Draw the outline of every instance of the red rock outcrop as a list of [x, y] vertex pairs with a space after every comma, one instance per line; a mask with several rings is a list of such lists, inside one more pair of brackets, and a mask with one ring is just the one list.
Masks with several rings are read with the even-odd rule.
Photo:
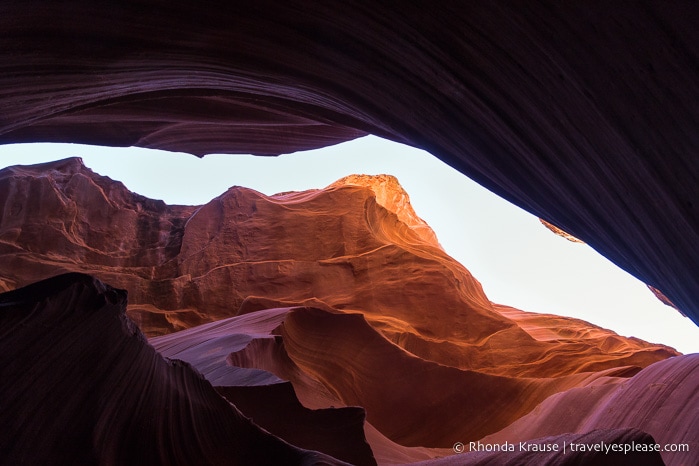
[[[267, 371], [293, 383], [295, 393], [303, 405], [317, 409], [354, 405], [366, 406], [369, 421], [401, 443], [411, 443], [410, 438], [397, 438], [395, 428], [423, 443], [442, 442], [451, 445], [457, 441], [505, 442], [534, 441], [536, 436], [509, 435], [480, 438], [477, 432], [489, 429], [489, 423], [506, 422], [507, 417], [517, 417], [517, 409], [536, 404], [536, 399], [552, 389], [559, 390], [565, 384], [579, 385], [593, 393], [610, 393], [636, 381], [636, 376], [626, 383], [624, 370], [576, 376], [564, 380], [494, 377], [426, 362], [403, 352], [383, 339], [357, 315], [346, 315], [313, 308], [263, 310], [152, 339], [154, 347], [169, 357], [181, 358], [193, 364], [226, 396], [244, 390], [255, 393], [262, 387], [256, 379], [245, 375], [254, 368]], [[636, 424], [617, 421], [587, 429], [574, 429], [576, 435], [557, 435], [556, 424], [550, 427], [534, 422], [529, 429], [542, 429], [540, 436], [549, 435], [547, 428], [556, 430], [557, 437], [544, 442], [623, 443], [614, 429], [668, 425], [668, 429], [654, 436], [658, 441], [689, 442], [690, 448], [698, 440], [691, 426], [694, 410], [691, 406], [682, 418], [665, 409], [650, 417], [634, 405], [633, 397], [608, 403], [601, 409], [594, 403], [578, 402], [558, 412], [558, 416], [571, 424], [583, 422], [587, 415], [603, 415], [607, 412], [635, 412]], [[401, 464], [426, 458], [449, 455], [443, 450], [402, 447], [373, 431], [373, 424], [365, 425], [366, 436], [380, 464]], [[588, 451], [571, 453], [564, 458], [549, 451], [551, 464], [597, 460], [605, 464], [659, 464], [658, 455], [652, 452], [634, 456], [601, 455]], [[686, 368], [683, 373], [672, 373], [666, 378], [675, 384], [683, 383], [683, 392], [674, 395], [652, 390], [643, 405], [648, 409], [671, 400], [683, 400], [696, 390], [697, 382]], [[539, 453], [492, 456], [493, 464], [517, 464], [527, 458], [531, 463], [545, 458]], [[483, 455], [461, 455], [435, 464], [484, 464]], [[623, 434], [628, 442], [656, 444], [640, 434]], [[286, 422], [277, 416], [264, 427], [273, 432]], [[540, 407], [504, 430], [529, 423], [523, 421], [539, 411]], [[559, 395], [553, 395], [539, 406], [544, 406]], [[304, 431], [302, 423], [295, 428]]]
[[[621, 371], [614, 369], [594, 374], [586, 373], [552, 379], [497, 376], [471, 370], [462, 370], [423, 360], [388, 342], [359, 314], [338, 314], [311, 308], [293, 310], [278, 331], [282, 338], [278, 341], [264, 340], [277, 345], [276, 351], [284, 351], [293, 367], [316, 380], [344, 404], [362, 406], [367, 410], [367, 420], [393, 441], [408, 446], [450, 447], [458, 440], [473, 441], [495, 430], [497, 425], [508, 425], [551, 394], [570, 387], [588, 384], [597, 378], [617, 375]], [[295, 382], [297, 377], [288, 367], [264, 366], [264, 362], [257, 360], [261, 348], [255, 347], [249, 351], [233, 353], [230, 363], [237, 366], [265, 368], [274, 372], [286, 369], [280, 376]]]
[[149, 345], [139, 330], [125, 315], [126, 293], [108, 286], [86, 275], [66, 274], [0, 295], [0, 409], [3, 431], [0, 441], [0, 465], [27, 464], [199, 464], [203, 465], [298, 464], [347, 464], [322, 454], [297, 448], [262, 430], [216, 393], [210, 384], [186, 363], [164, 359]]
[[[364, 435], [364, 410], [357, 407], [336, 407], [342, 404], [331, 395], [323, 402], [301, 404], [289, 382], [283, 381], [292, 378], [286, 373], [279, 374], [283, 379], [266, 370], [263, 362], [259, 361], [256, 367], [247, 369], [231, 363], [230, 354], [247, 347], [262, 335], [268, 335], [283, 322], [290, 308], [263, 310], [203, 325], [180, 332], [154, 338], [150, 341], [158, 352], [169, 358], [181, 360], [191, 364], [227, 399], [264, 429], [297, 446], [320, 451], [353, 464], [375, 464], [374, 457]], [[327, 392], [317, 381], [310, 392], [316, 398]], [[261, 350], [256, 356], [262, 360], [268, 356]]]
[[[128, 313], [151, 334], [154, 347], [166, 357], [186, 361], [202, 374], [204, 405], [230, 400], [268, 432], [305, 450], [316, 450], [353, 464], [391, 463], [434, 458], [457, 441], [470, 442], [509, 428], [563, 391], [617, 386], [652, 363], [677, 355], [671, 348], [626, 338], [576, 319], [529, 313], [491, 303], [470, 273], [442, 250], [433, 232], [411, 209], [408, 197], [394, 178], [387, 176], [351, 176], [324, 189], [267, 196], [245, 188], [234, 187], [204, 206], [171, 206], [130, 193], [123, 185], [89, 171], [76, 158], [32, 167], [13, 167], [0, 171], [0, 191], [5, 207], [0, 218], [0, 279], [10, 289], [65, 271], [92, 273], [129, 291]], [[40, 351], [53, 339], [81, 354], [101, 354], [94, 339], [106, 331], [89, 322], [54, 325], [18, 302], [68, 280], [61, 278], [3, 295], [13, 317], [6, 330], [18, 334], [7, 342], [19, 348], [13, 357]], [[90, 407], [92, 392], [71, 392], [72, 378], [54, 374], [32, 358], [29, 372], [44, 371], [56, 388], [56, 399], [67, 399], [66, 417], [82, 397]], [[114, 377], [137, 378], [139, 354], [121, 350], [93, 363], [115, 368]], [[187, 378], [173, 381], [167, 370], [154, 370], [150, 383], [155, 391], [174, 390], [182, 397], [190, 396]], [[22, 442], [8, 453], [12, 459], [25, 454], [30, 436], [56, 426], [12, 427]], [[19, 409], [49, 410], [41, 401], [42, 391], [27, 390], [21, 397], [8, 388]], [[139, 401], [129, 401], [123, 412], [107, 411], [104, 419], [117, 427], [110, 445], [122, 445], [119, 430], [130, 428], [121, 420]], [[49, 309], [59, 313], [91, 310], [92, 301], [72, 303], [70, 296]], [[143, 453], [154, 462], [167, 462], [168, 454], [190, 458], [197, 453], [156, 450]], [[33, 341], [30, 333], [44, 325], [67, 333]], [[648, 441], [642, 434], [605, 431], [593, 438], [636, 438]], [[128, 398], [129, 387], [114, 387], [119, 397]], [[289, 447], [292, 457], [303, 462], [303, 451]], [[71, 275], [77, 283], [96, 283], [82, 275]], [[29, 326], [23, 333], [11, 330], [25, 320]], [[123, 291], [113, 306], [126, 307]], [[184, 425], [202, 413], [198, 410], [180, 422]], [[157, 385], [162, 377], [171, 381], [170, 388]], [[95, 390], [102, 394], [102, 379], [97, 376]], [[603, 429], [635, 427], [611, 423]], [[100, 431], [84, 420], [86, 432]], [[87, 448], [84, 438], [70, 448]], [[160, 361], [152, 348], [146, 357]], [[122, 315], [121, 325], [134, 325]], [[120, 457], [110, 449], [105, 458]]]
[[104, 7], [84, 0], [54, 3], [32, 1], [2, 3], [0, 13], [0, 142], [61, 141], [160, 148], [201, 154], [213, 152], [277, 153], [322, 146], [370, 133], [423, 148], [495, 192], [573, 234], [646, 283], [660, 290], [695, 322], [699, 322], [699, 247], [699, 175], [696, 162], [699, 82], [699, 10], [690, 2], [588, 3], [544, 1], [531, 5], [489, 2], [392, 5], [358, 0], [325, 7], [304, 1], [265, 0], [243, 5], [214, 2], [191, 4], [155, 0]]
[[[149, 336], [160, 334], [262, 308], [307, 305], [363, 314], [370, 324], [393, 342], [424, 359], [464, 369], [480, 370], [496, 375], [559, 376], [582, 371], [581, 360], [594, 371], [625, 365], [642, 367], [676, 353], [665, 347], [622, 338], [598, 328], [593, 338], [583, 332], [554, 340], [533, 335], [494, 307], [470, 273], [441, 249], [432, 230], [413, 212], [408, 196], [391, 176], [351, 176], [322, 189], [268, 196], [246, 188], [235, 187], [203, 206], [170, 206], [131, 193], [120, 183], [98, 175], [83, 166], [78, 158], [29, 167], [11, 167], [0, 171], [0, 192], [5, 205], [0, 220], [0, 256], [7, 265], [0, 270], [0, 279], [9, 287], [22, 286], [65, 271], [89, 273], [129, 291], [129, 314]], [[560, 325], [591, 328], [590, 324], [563, 320]]]

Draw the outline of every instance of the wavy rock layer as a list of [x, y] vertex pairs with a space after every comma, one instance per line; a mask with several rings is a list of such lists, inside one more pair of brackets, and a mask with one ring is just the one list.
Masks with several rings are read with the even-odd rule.
[[298, 449], [263, 431], [217, 394], [210, 384], [187, 364], [162, 358], [147, 342], [139, 330], [125, 315], [126, 293], [108, 286], [86, 275], [66, 274], [0, 295], [0, 388], [0, 416], [4, 432], [0, 440], [0, 463], [9, 464], [346, 464], [321, 454]]
[[[170, 357], [184, 358], [205, 372], [209, 380], [217, 379], [222, 372], [261, 370], [290, 381], [299, 400], [305, 406], [324, 411], [330, 406], [336, 413], [340, 406], [362, 405], [367, 411], [366, 437], [379, 464], [401, 464], [441, 456], [450, 456], [429, 464], [664, 464], [674, 465], [693, 464], [699, 444], [696, 401], [699, 384], [696, 355], [675, 357], [652, 365], [632, 377], [625, 368], [552, 379], [529, 379], [495, 376], [435, 364], [415, 357], [388, 342], [358, 314], [346, 314], [313, 308], [285, 308], [264, 310], [153, 339], [155, 347]], [[639, 451], [623, 454], [583, 450], [561, 452], [563, 445], [572, 442], [588, 445], [601, 444], [683, 445], [680, 451], [659, 451], [646, 447]], [[510, 443], [516, 451], [499, 454], [477, 452], [451, 456], [451, 451], [403, 446], [423, 444], [447, 446], [478, 441], [488, 445]], [[559, 452], [523, 451], [518, 442], [546, 445], [559, 444]], [[247, 379], [229, 380], [230, 387], [218, 389], [223, 393], [254, 392], [255, 387], [240, 387]], [[226, 336], [249, 335], [247, 344], [227, 344]], [[275, 425], [285, 423], [276, 416], [266, 428], [275, 433]], [[498, 424], [508, 425], [497, 433], [481, 436]], [[535, 409], [522, 417], [520, 412], [536, 405]], [[555, 329], [565, 334], [571, 328]]]
[[482, 441], [495, 443], [506, 439], [511, 442], [516, 442], [544, 436], [558, 435], [568, 432], [582, 432], [619, 427], [640, 429], [652, 435], [659, 445], [686, 444], [686, 451], [662, 451], [663, 460], [669, 465], [691, 464], [696, 461], [699, 444], [699, 354], [693, 354], [673, 358], [651, 365], [629, 380], [617, 385], [591, 386], [572, 389], [555, 395], [544, 401], [532, 412], [496, 434], [487, 437]]
[[[272, 338], [271, 333], [284, 321], [291, 308], [264, 310], [203, 325], [177, 333], [154, 338], [150, 341], [158, 352], [169, 358], [175, 358], [193, 365], [216, 389], [219, 393], [234, 404], [244, 415], [248, 416], [264, 429], [297, 446], [320, 451], [356, 465], [375, 464], [373, 453], [366, 441], [364, 431], [365, 411], [357, 406], [334, 408], [342, 403], [330, 394], [320, 403], [307, 403], [310, 409], [301, 404], [294, 389], [286, 380], [303, 377], [299, 370], [295, 378], [286, 372], [275, 371], [281, 378], [266, 370], [266, 365], [259, 359], [271, 361], [275, 356], [259, 352], [256, 366], [247, 368], [232, 363], [231, 354], [255, 344], [261, 338]], [[316, 381], [308, 392], [316, 399], [328, 392]]]
[[170, 206], [131, 193], [121, 184], [87, 170], [77, 158], [30, 167], [13, 167], [0, 171], [0, 190], [6, 206], [0, 218], [0, 256], [8, 266], [0, 269], [0, 278], [8, 289], [68, 271], [89, 273], [129, 291], [129, 314], [148, 335], [157, 335], [259, 309], [299, 305], [362, 313], [368, 322], [393, 342], [423, 359], [467, 370], [478, 370], [496, 375], [531, 377], [555, 377], [588, 370], [598, 371], [622, 365], [642, 367], [676, 353], [667, 347], [619, 337], [614, 333], [570, 319], [538, 324], [580, 328], [558, 338], [541, 338], [521, 326], [490, 303], [476, 279], [442, 250], [430, 228], [413, 212], [408, 196], [391, 176], [352, 176], [319, 190], [265, 196], [250, 189], [235, 187], [200, 207]]
[[[296, 366], [319, 381], [345, 404], [366, 407], [368, 421], [396, 443], [411, 446], [449, 447], [460, 439], [473, 440], [480, 438], [487, 432], [497, 430], [497, 425], [507, 425], [551, 394], [569, 387], [587, 384], [599, 377], [613, 375], [613, 373], [581, 374], [555, 379], [532, 379], [496, 376], [475, 371], [456, 369], [420, 359], [389, 343], [358, 314], [334, 314], [310, 308], [290, 313], [280, 330], [285, 351]], [[254, 364], [247, 355], [235, 359], [235, 365]]]
[[[601, 377], [615, 375], [616, 370], [593, 374], [580, 374], [558, 379], [530, 379], [496, 376], [444, 366], [415, 357], [389, 342], [370, 326], [361, 314], [339, 314], [313, 308], [295, 308], [285, 315], [276, 310], [263, 311], [227, 320], [212, 333], [206, 326], [152, 339], [154, 347], [169, 357], [181, 358], [200, 368], [209, 380], [230, 385], [243, 385], [229, 378], [224, 383], [219, 376], [224, 371], [240, 371], [244, 368], [265, 370], [293, 383], [297, 394], [304, 403], [315, 408], [341, 405], [365, 407], [369, 422], [392, 440], [402, 445], [448, 447], [460, 439], [475, 440], [510, 423], [551, 394], [570, 387], [586, 384]], [[270, 313], [283, 317], [283, 321], [266, 335], [259, 333], [260, 325], [250, 326], [251, 318]], [[222, 331], [227, 335], [255, 334], [244, 347], [227, 343]]]
[[[149, 333], [158, 352], [193, 365], [206, 380], [185, 364], [166, 362], [157, 355], [123, 313], [126, 296], [83, 275], [65, 276], [2, 295], [8, 311], [2, 344], [9, 344], [3, 380], [19, 380], [2, 393], [8, 400], [0, 420], [9, 419], [11, 443], [2, 446], [9, 460], [45, 460], [64, 444], [82, 452], [84, 461], [191, 462], [201, 457], [214, 464], [224, 457], [245, 463], [322, 461], [316, 450], [353, 464], [395, 463], [436, 458], [457, 441], [474, 441], [507, 430], [548, 402], [577, 389], [608, 393], [646, 373], [640, 369], [678, 354], [670, 348], [624, 337], [575, 319], [528, 313], [491, 303], [470, 273], [442, 250], [433, 233], [410, 207], [408, 196], [392, 176], [351, 176], [324, 189], [267, 196], [245, 188], [232, 188], [204, 206], [170, 206], [130, 193], [123, 185], [89, 171], [77, 158], [31, 167], [13, 167], [0, 171], [0, 191], [4, 204], [0, 224], [0, 279], [8, 290], [65, 271], [88, 272], [126, 289], [133, 300], [127, 311]], [[570, 420], [585, 435], [589, 429], [649, 428], [643, 421], [586, 425], [579, 416]], [[221, 447], [217, 442], [231, 434], [250, 444], [272, 442], [261, 457], [233, 442]], [[211, 424], [224, 423], [219, 433], [181, 448], [169, 445], [211, 428]], [[78, 417], [75, 439], [67, 432], [53, 432], [80, 407], [90, 407]], [[34, 453], [26, 451], [37, 434], [57, 440]], [[593, 438], [648, 438], [635, 432], [605, 432]], [[23, 413], [49, 413], [65, 409], [34, 426]], [[629, 411], [630, 400], [614, 398], [605, 408]], [[39, 390], [29, 389], [35, 372], [39, 374]], [[49, 392], [64, 404], [47, 405]], [[123, 333], [102, 328], [113, 321]], [[106, 306], [116, 317], [105, 323], [110, 313], [96, 311]], [[662, 439], [689, 439], [681, 432]], [[693, 397], [691, 390], [677, 392], [682, 397]], [[660, 402], [649, 393], [647, 405]], [[180, 426], [161, 435], [172, 422]], [[675, 412], [659, 413], [659, 422]], [[251, 416], [265, 431], [243, 417]], [[224, 397], [242, 409], [233, 409]]]
[[695, 322], [699, 322], [699, 247], [699, 169], [696, 163], [699, 87], [699, 11], [691, 2], [589, 3], [545, 1], [531, 4], [485, 2], [395, 5], [358, 0], [323, 7], [300, 0], [284, 1], [264, 0], [245, 5], [214, 2], [191, 4], [154, 0], [105, 8], [85, 0], [54, 3], [31, 0], [0, 6], [0, 142], [59, 141], [160, 148], [202, 154], [213, 152], [279, 153], [336, 143], [368, 132], [423, 148], [497, 193], [586, 242], [615, 263], [662, 292]]

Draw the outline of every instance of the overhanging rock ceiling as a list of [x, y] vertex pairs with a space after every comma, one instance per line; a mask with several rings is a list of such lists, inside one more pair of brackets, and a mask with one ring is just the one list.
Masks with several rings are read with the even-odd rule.
[[609, 3], [605, 2], [401, 2], [400, 8], [362, 0], [323, 5], [300, 1], [213, 2], [147, 2], [101, 4], [79, 0], [64, 2], [0, 2], [0, 143], [55, 141], [158, 148], [202, 154], [217, 152], [273, 154], [326, 146], [370, 133], [423, 148], [490, 189], [590, 244], [609, 259], [666, 295], [695, 322], [699, 322], [699, 27], [699, 11], [692, 2]]

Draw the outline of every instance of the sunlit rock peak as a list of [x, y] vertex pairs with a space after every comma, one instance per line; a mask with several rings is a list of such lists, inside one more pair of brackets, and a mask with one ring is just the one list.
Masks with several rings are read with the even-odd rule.
[[410, 197], [400, 184], [398, 180], [395, 176], [384, 174], [375, 175], [353, 174], [340, 179], [330, 185], [326, 189], [344, 186], [357, 186], [368, 187], [375, 193], [377, 203], [396, 215], [400, 220], [418, 234], [422, 240], [435, 245], [443, 249], [439, 243], [436, 235], [426, 222], [416, 214], [410, 202]]

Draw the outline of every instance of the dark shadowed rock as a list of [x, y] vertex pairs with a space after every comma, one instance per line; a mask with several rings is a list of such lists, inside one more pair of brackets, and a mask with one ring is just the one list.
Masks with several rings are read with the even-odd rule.
[[362, 0], [324, 6], [300, 0], [285, 1], [172, 3], [159, 0], [103, 6], [84, 0], [53, 2], [29, 0], [20, 3], [4, 2], [0, 12], [0, 142], [67, 141], [119, 146], [143, 146], [202, 154], [214, 152], [281, 153], [338, 143], [368, 132], [423, 148], [497, 193], [576, 236], [649, 285], [660, 290], [695, 322], [699, 322], [699, 227], [699, 166], [696, 162], [699, 118], [699, 9], [691, 2], [567, 2], [418, 2], [399, 5]]
[[[67, 270], [92, 273], [129, 291], [128, 313], [153, 336], [182, 328], [187, 330], [153, 337], [151, 342], [161, 354], [187, 363], [168, 362], [155, 353], [125, 313], [127, 295], [82, 274], [65, 275], [6, 293], [8, 358], [26, 364], [26, 374], [8, 362], [8, 381], [17, 378], [21, 392], [8, 388], [7, 418], [21, 419], [26, 405], [45, 416], [39, 423], [11, 424], [13, 446], [4, 447], [13, 460], [24, 454], [34, 435], [52, 435], [90, 461], [171, 462], [211, 455], [211, 463], [226, 455], [254, 455], [238, 445], [218, 446], [228, 431], [277, 445], [265, 450], [300, 462], [308, 453], [285, 445], [277, 436], [303, 449], [317, 450], [353, 464], [408, 462], [439, 456], [456, 441], [476, 441], [521, 425], [522, 419], [533, 419], [529, 438], [567, 433], [554, 428], [559, 418], [536, 418], [538, 412], [576, 389], [602, 395], [634, 385], [643, 388], [664, 377], [640, 369], [677, 354], [672, 349], [629, 338], [573, 318], [530, 313], [490, 302], [475, 277], [443, 251], [431, 229], [413, 211], [407, 194], [393, 177], [352, 175], [322, 189], [265, 196], [250, 189], [235, 187], [203, 206], [171, 206], [129, 192], [122, 184], [98, 175], [75, 158], [31, 167], [11, 167], [0, 171], [0, 190], [8, 207], [0, 215], [0, 278], [9, 289]], [[693, 441], [682, 434], [686, 421], [664, 436], [647, 422], [585, 424], [584, 413], [570, 411], [567, 404], [561, 410], [572, 431], [584, 434], [593, 429], [639, 428], [664, 441]], [[209, 422], [224, 423], [223, 431], [179, 449], [162, 445], [186, 441], [190, 425], [205, 433]], [[74, 415], [78, 437], [67, 439], [49, 419], [66, 423]], [[593, 415], [609, 409], [631, 414], [630, 402], [615, 398]], [[50, 387], [59, 407], [46, 403], [43, 389], [29, 389], [35, 379], [39, 387]], [[32, 458], [41, 461], [59, 447], [50, 442]], [[646, 393], [645, 406], [657, 406], [664, 391]], [[678, 391], [673, 406], [693, 398], [691, 384], [686, 391]], [[666, 378], [670, 385], [689, 378], [671, 371]], [[264, 434], [244, 417], [249, 416], [272, 435]], [[105, 324], [110, 317], [126, 335]], [[221, 395], [241, 407], [242, 413], [230, 406]], [[180, 426], [163, 433], [169, 422]], [[95, 448], [91, 438], [105, 439]]]
[[[153, 346], [165, 356], [182, 360], [192, 364], [216, 389], [219, 393], [234, 404], [241, 412], [267, 431], [297, 446], [326, 453], [355, 465], [367, 465], [376, 464], [372, 451], [365, 437], [364, 429], [365, 411], [360, 406], [340, 407], [339, 400], [309, 409], [300, 402], [292, 385], [278, 377], [290, 378], [288, 373], [271, 373], [261, 362], [255, 367], [242, 367], [232, 361], [231, 354], [249, 347], [252, 342], [264, 335], [270, 335], [285, 319], [291, 308], [278, 308], [261, 310], [151, 339]], [[321, 384], [315, 384], [315, 397], [323, 390]], [[258, 358], [263, 359], [266, 355], [258, 352]]]
[[[408, 196], [394, 177], [353, 175], [322, 189], [268, 196], [236, 186], [205, 205], [194, 207], [170, 206], [130, 193], [124, 186], [85, 168], [76, 158], [32, 167], [11, 167], [0, 172], [0, 187], [15, 210], [5, 211], [0, 219], [1, 257], [11, 266], [0, 268], [4, 283], [17, 286], [66, 270], [88, 272], [129, 291], [129, 313], [151, 336], [191, 326], [195, 328], [153, 339], [153, 344], [168, 357], [181, 359], [195, 366], [215, 387], [263, 387], [289, 380], [305, 409], [327, 409], [333, 406], [362, 406], [369, 422], [391, 441], [410, 447], [449, 447], [455, 440], [474, 440], [503, 429], [555, 392], [592, 383], [617, 383], [654, 362], [678, 354], [669, 348], [621, 336], [579, 320], [524, 312], [489, 302], [476, 278], [443, 251], [431, 229], [413, 212]], [[342, 445], [326, 439], [302, 444], [356, 462], [372, 457], [352, 409], [332, 411], [351, 443]], [[271, 433], [289, 431], [282, 423], [266, 423]], [[304, 431], [300, 428], [288, 441], [300, 440]], [[308, 427], [304, 439], [318, 435]]]
[[126, 292], [112, 288], [87, 275], [73, 273], [59, 276], [0, 295], [0, 406], [0, 422], [4, 427], [0, 439], [0, 464], [103, 464], [240, 464], [345, 464], [322, 454], [299, 449], [260, 429], [217, 393], [206, 380], [186, 363], [164, 359], [149, 345], [139, 330], [125, 315]]

